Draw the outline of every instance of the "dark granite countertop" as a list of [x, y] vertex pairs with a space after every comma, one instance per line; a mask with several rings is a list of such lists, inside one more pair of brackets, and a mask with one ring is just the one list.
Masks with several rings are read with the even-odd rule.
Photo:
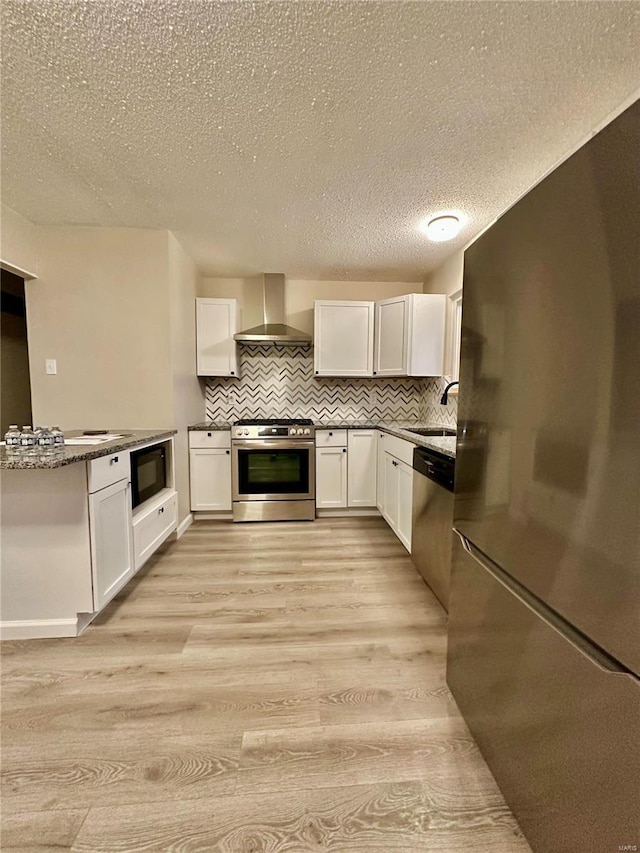
[[189, 431], [221, 431], [230, 430], [232, 423], [231, 421], [207, 421], [187, 426]]
[[[409, 441], [416, 445], [432, 449], [452, 458], [456, 457], [456, 436], [439, 437], [431, 436], [426, 437], [409, 432], [407, 428], [427, 427], [441, 427], [450, 428], [449, 425], [436, 424], [431, 422], [410, 421], [385, 421], [374, 419], [363, 419], [314, 421], [315, 429], [377, 429]], [[188, 426], [191, 431], [222, 431], [231, 429], [232, 422], [218, 421], [207, 421]]]
[[408, 431], [408, 428], [452, 428], [448, 425], [436, 424], [432, 422], [410, 421], [384, 421], [373, 419], [355, 419], [351, 420], [317, 421], [313, 424], [318, 429], [376, 429], [411, 442], [416, 445], [428, 448], [441, 453], [451, 458], [456, 458], [456, 436], [421, 436]]
[[[169, 437], [176, 434], [177, 430], [114, 430], [109, 431], [115, 434], [121, 434], [122, 438], [116, 439], [97, 445], [66, 445], [54, 454], [47, 456], [33, 455], [35, 456], [8, 455], [4, 444], [0, 449], [0, 469], [54, 469], [79, 462], [83, 462], [119, 452], [123, 452], [142, 444], [158, 439]], [[81, 431], [65, 431], [65, 437], [73, 438], [82, 435]]]

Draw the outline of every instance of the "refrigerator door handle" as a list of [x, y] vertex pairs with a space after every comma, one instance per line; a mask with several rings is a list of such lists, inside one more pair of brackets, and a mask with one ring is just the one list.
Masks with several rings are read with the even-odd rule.
[[488, 558], [467, 539], [461, 532], [454, 528], [454, 532], [458, 535], [465, 550], [476, 562], [525, 606], [574, 647], [577, 651], [600, 669], [611, 674], [624, 676], [640, 681], [635, 673], [625, 667], [599, 647], [595, 645], [561, 616], [552, 610], [500, 567]]

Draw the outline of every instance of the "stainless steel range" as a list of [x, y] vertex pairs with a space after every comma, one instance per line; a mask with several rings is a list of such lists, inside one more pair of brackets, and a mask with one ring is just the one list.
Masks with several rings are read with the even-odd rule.
[[315, 520], [315, 430], [311, 419], [236, 420], [232, 427], [233, 522], [295, 520]]

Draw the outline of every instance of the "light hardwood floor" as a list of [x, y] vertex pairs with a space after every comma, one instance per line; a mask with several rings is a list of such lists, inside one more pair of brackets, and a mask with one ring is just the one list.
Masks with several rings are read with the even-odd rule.
[[2, 851], [215, 851], [221, 853], [302, 853], [321, 850], [333, 853], [459, 853], [526, 853], [530, 851], [468, 731], [445, 684], [446, 621], [444, 612], [418, 575], [404, 549], [381, 519], [335, 519], [304, 523], [241, 525], [200, 521], [152, 561], [79, 639], [6, 642], [2, 649]]

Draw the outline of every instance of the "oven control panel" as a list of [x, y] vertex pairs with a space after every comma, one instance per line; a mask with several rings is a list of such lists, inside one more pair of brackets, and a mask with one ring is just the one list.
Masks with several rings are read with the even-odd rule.
[[233, 426], [232, 437], [236, 439], [281, 438], [292, 438], [313, 439], [315, 432], [314, 426], [304, 426]]

